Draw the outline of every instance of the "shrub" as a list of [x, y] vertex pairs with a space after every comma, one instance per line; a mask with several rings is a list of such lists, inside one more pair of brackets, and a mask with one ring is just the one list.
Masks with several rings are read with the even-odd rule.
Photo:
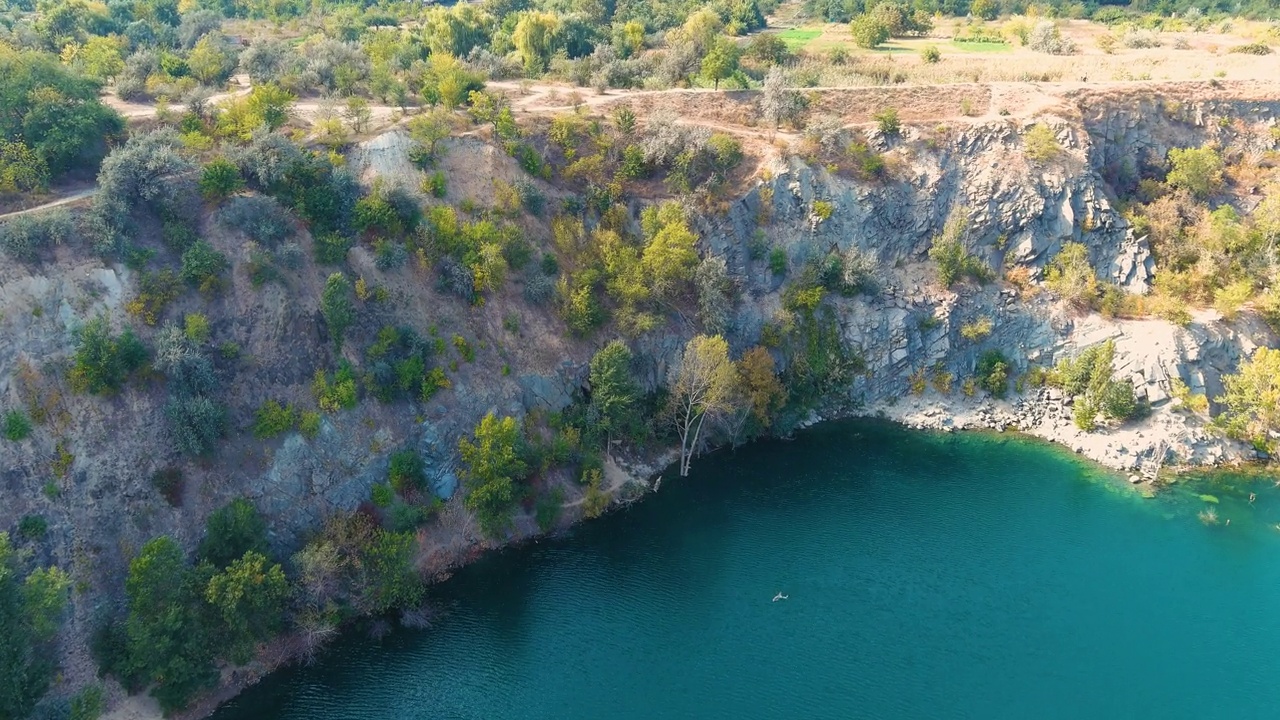
[[217, 157], [203, 167], [199, 184], [199, 188], [206, 199], [213, 200], [220, 200], [233, 194], [245, 185], [237, 165], [224, 157]]
[[332, 377], [326, 375], [323, 370], [317, 370], [312, 385], [313, 394], [321, 410], [328, 413], [334, 413], [342, 409], [350, 409], [355, 407], [358, 401], [358, 391], [356, 383], [354, 368], [344, 359]]
[[27, 540], [37, 540], [41, 539], [46, 535], [48, 528], [47, 520], [42, 515], [28, 514], [21, 518], [18, 525], [18, 535]]
[[1077, 48], [1074, 42], [1067, 38], [1062, 37], [1060, 30], [1054, 22], [1047, 20], [1037, 22], [1027, 37], [1026, 47], [1034, 51], [1054, 55], [1071, 55], [1077, 53]]
[[393, 453], [390, 458], [388, 474], [388, 480], [392, 488], [403, 497], [422, 488], [426, 481], [423, 461], [417, 453], [410, 449], [405, 449]]
[[1043, 163], [1054, 159], [1062, 152], [1062, 148], [1051, 128], [1046, 123], [1037, 123], [1023, 135], [1024, 155], [1033, 162]]
[[920, 53], [922, 61], [926, 63], [933, 64], [940, 62], [942, 56], [938, 47], [934, 45], [928, 45], [921, 49]]
[[158, 470], [152, 474], [150, 481], [152, 485], [165, 499], [172, 506], [180, 506], [183, 487], [183, 476], [181, 468], [171, 466]]
[[1274, 51], [1265, 43], [1261, 42], [1256, 42], [1234, 47], [1229, 50], [1230, 53], [1256, 55], [1261, 56], [1270, 54]]
[[587, 487], [582, 501], [583, 515], [585, 519], [593, 519], [602, 515], [610, 503], [610, 497], [602, 489], [602, 472], [598, 469], [591, 469], [584, 474], [583, 482]]
[[230, 263], [226, 256], [215, 249], [207, 241], [199, 240], [189, 247], [182, 255], [180, 276], [186, 282], [197, 287], [202, 291], [208, 291], [218, 288], [222, 281], [221, 275], [230, 268]]
[[23, 412], [15, 409], [5, 412], [4, 417], [4, 435], [7, 440], [14, 442], [19, 442], [26, 439], [32, 433], [32, 426], [31, 422]]
[[967, 253], [959, 238], [940, 237], [935, 239], [929, 251], [929, 258], [936, 263], [940, 282], [949, 287], [962, 278], [971, 278], [980, 282], [985, 282], [990, 279], [991, 271], [980, 259]]
[[257, 439], [268, 439], [293, 429], [297, 420], [297, 413], [291, 405], [282, 405], [277, 401], [268, 399], [256, 411], [252, 432]]
[[334, 343], [335, 350], [340, 352], [346, 330], [354, 321], [354, 308], [351, 298], [351, 285], [341, 272], [332, 274], [327, 278], [321, 299], [320, 309]]
[[1223, 184], [1224, 172], [1224, 163], [1219, 153], [1211, 147], [1172, 149], [1168, 153], [1171, 167], [1165, 181], [1171, 187], [1185, 189], [1198, 199], [1204, 199], [1217, 192]]
[[815, 200], [812, 205], [812, 212], [819, 220], [824, 221], [830, 218], [834, 211], [834, 207], [831, 202], [820, 200]]
[[75, 228], [69, 212], [60, 208], [50, 210], [19, 215], [0, 222], [0, 247], [9, 257], [22, 262], [33, 262], [39, 259], [42, 253], [56, 245], [64, 243], [75, 236]]
[[1254, 290], [1253, 282], [1247, 279], [1243, 279], [1231, 283], [1224, 287], [1216, 290], [1214, 296], [1214, 306], [1222, 315], [1224, 319], [1230, 321], [1235, 319], [1241, 307], [1252, 297]]
[[1074, 398], [1073, 419], [1080, 429], [1088, 431], [1095, 427], [1096, 418], [1099, 413], [1109, 419], [1121, 421], [1134, 417], [1139, 412], [1132, 385], [1129, 381], [1114, 381], [1113, 376], [1114, 341], [1109, 341], [1087, 348], [1074, 359], [1064, 359], [1059, 362], [1047, 378], [1050, 384], [1061, 388], [1068, 395]]
[[895, 137], [901, 134], [901, 126], [897, 110], [892, 107], [886, 107], [874, 114], [873, 119], [877, 122], [877, 127], [881, 135], [887, 137]]
[[210, 454], [225, 431], [225, 410], [204, 395], [186, 397], [171, 397], [166, 407], [166, 415], [170, 421], [171, 431], [176, 447], [183, 453], [193, 456], [201, 456]]
[[768, 262], [771, 273], [778, 276], [785, 275], [788, 265], [788, 258], [785, 249], [780, 247], [776, 247], [770, 251], [768, 258]]
[[555, 293], [555, 286], [551, 279], [544, 274], [536, 273], [525, 278], [523, 294], [526, 301], [533, 305], [543, 305], [553, 298]]
[[515, 482], [524, 476], [526, 467], [517, 450], [519, 430], [514, 418], [507, 417], [500, 419], [490, 412], [476, 428], [473, 439], [463, 439], [458, 442], [464, 468], [461, 473], [467, 490], [463, 505], [475, 514], [481, 528], [491, 536], [504, 532], [510, 523], [511, 508], [517, 498]]
[[69, 375], [70, 383], [74, 391], [96, 394], [114, 392], [120, 388], [131, 372], [140, 368], [146, 363], [148, 354], [146, 349], [128, 327], [118, 336], [112, 336], [106, 315], [99, 315], [85, 323], [76, 333], [76, 348], [73, 367]]
[[422, 187], [423, 192], [429, 194], [433, 197], [440, 199], [445, 197], [447, 193], [447, 179], [445, 174], [442, 170], [437, 170], [423, 180]]
[[222, 227], [242, 233], [251, 240], [267, 248], [273, 248], [293, 234], [293, 219], [289, 211], [275, 199], [267, 196], [256, 195], [236, 197], [230, 200], [217, 212], [215, 219]]
[[998, 350], [990, 350], [983, 353], [980, 357], [976, 368], [977, 384], [993, 396], [999, 398], [1003, 398], [1007, 391], [1009, 375], [1011, 369], [1007, 358]]
[[219, 568], [224, 568], [250, 551], [266, 555], [269, 551], [266, 523], [253, 503], [245, 498], [237, 498], [210, 514], [205, 524], [205, 533], [197, 549], [197, 557], [210, 563]]
[[1260, 346], [1251, 357], [1241, 362], [1238, 373], [1223, 376], [1224, 394], [1216, 399], [1225, 405], [1223, 412], [1215, 419], [1215, 423], [1233, 437], [1251, 441], [1262, 446], [1275, 447], [1271, 434], [1280, 428], [1280, 374], [1280, 351]]
[[374, 255], [375, 267], [384, 272], [402, 268], [408, 260], [408, 251], [403, 243], [378, 238], [374, 245]]
[[305, 411], [300, 414], [298, 425], [299, 429], [303, 436], [309, 439], [314, 439], [318, 434], [321, 427], [321, 423], [322, 419], [319, 413], [312, 411]]
[[205, 343], [208, 339], [210, 335], [209, 321], [205, 315], [201, 313], [190, 313], [185, 315], [184, 322], [184, 335], [192, 342], [198, 345]]
[[352, 246], [352, 241], [348, 238], [336, 233], [324, 233], [315, 237], [314, 244], [314, 252], [317, 263], [324, 265], [335, 265], [345, 262], [347, 254]]
[[1080, 309], [1092, 307], [1099, 300], [1100, 286], [1093, 267], [1089, 261], [1087, 248], [1081, 243], [1067, 242], [1049, 265], [1046, 282], [1050, 290], [1058, 294], [1065, 300]]
[[887, 41], [890, 36], [890, 29], [877, 17], [868, 13], [854, 18], [850, 24], [850, 30], [855, 44], [859, 47], [866, 49], [873, 49]]
[[162, 316], [169, 303], [176, 299], [180, 293], [180, 284], [178, 276], [169, 269], [152, 272], [143, 271], [139, 275], [138, 288], [133, 298], [126, 303], [125, 308], [128, 313], [140, 319], [148, 325], [155, 325]]
[[1157, 34], [1150, 30], [1143, 30], [1134, 28], [1125, 32], [1121, 40], [1125, 47], [1136, 49], [1146, 49], [1157, 48], [1161, 46], [1160, 40]]
[[969, 323], [962, 325], [960, 332], [965, 339], [975, 342], [987, 337], [991, 332], [993, 328], [993, 322], [989, 317], [983, 316]]

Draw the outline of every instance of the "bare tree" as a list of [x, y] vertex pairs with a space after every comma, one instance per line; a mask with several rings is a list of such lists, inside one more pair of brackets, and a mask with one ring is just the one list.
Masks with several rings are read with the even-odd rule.
[[699, 335], [692, 338], [687, 344], [678, 367], [673, 368], [669, 381], [671, 400], [671, 416], [681, 440], [680, 476], [687, 476], [690, 464], [699, 447], [702, 429], [708, 418], [714, 420], [733, 410], [737, 372], [729, 359], [727, 342], [720, 336]]

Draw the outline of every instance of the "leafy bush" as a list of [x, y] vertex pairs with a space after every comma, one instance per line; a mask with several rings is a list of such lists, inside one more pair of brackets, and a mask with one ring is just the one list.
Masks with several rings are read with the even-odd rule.
[[50, 644], [58, 630], [62, 613], [67, 603], [70, 581], [67, 574], [57, 568], [40, 568], [25, 574], [19, 551], [13, 550], [7, 533], [0, 532], [0, 636], [4, 639], [0, 649], [3, 656], [4, 671], [0, 673], [0, 718], [26, 718], [47, 688], [56, 667], [48, 658], [56, 657], [56, 649]]
[[1062, 148], [1051, 128], [1046, 123], [1037, 123], [1023, 135], [1024, 155], [1033, 162], [1044, 163], [1054, 159], [1061, 154]]
[[1259, 56], [1268, 55], [1273, 52], [1272, 48], [1265, 43], [1261, 42], [1255, 42], [1233, 47], [1229, 51], [1230, 53], [1256, 55]]
[[244, 186], [244, 181], [236, 164], [224, 157], [219, 157], [212, 160], [203, 167], [199, 184], [200, 191], [206, 199], [217, 201], [232, 195]]
[[980, 387], [995, 397], [1003, 398], [1007, 391], [1011, 368], [1007, 359], [999, 350], [988, 350], [980, 356], [976, 369], [977, 382]]
[[305, 411], [300, 414], [298, 425], [299, 429], [303, 436], [309, 439], [314, 439], [318, 434], [321, 427], [322, 419], [319, 413], [312, 411]]
[[266, 523], [252, 502], [244, 498], [237, 498], [209, 514], [205, 524], [205, 533], [197, 549], [197, 557], [219, 568], [225, 568], [248, 552], [267, 554], [269, 548]]
[[261, 439], [268, 439], [293, 429], [297, 421], [297, 413], [291, 405], [282, 405], [274, 400], [265, 400], [256, 412], [252, 431], [255, 437]]
[[353, 244], [351, 239], [336, 233], [324, 233], [316, 236], [314, 240], [314, 250], [316, 261], [323, 265], [335, 265], [345, 262], [347, 254]]
[[991, 271], [980, 259], [967, 253], [960, 239], [941, 237], [935, 239], [929, 251], [929, 258], [937, 264], [939, 280], [948, 287], [963, 278], [970, 278], [983, 283], [990, 279]]
[[330, 413], [334, 413], [342, 409], [350, 409], [355, 407], [358, 401], [358, 392], [354, 368], [344, 359], [339, 364], [337, 371], [330, 377], [322, 370], [317, 370], [312, 385], [312, 391], [321, 410]]
[[36, 262], [44, 252], [56, 245], [63, 244], [75, 236], [75, 228], [69, 211], [59, 208], [19, 215], [0, 222], [0, 248], [10, 257], [21, 262]]
[[768, 263], [771, 273], [778, 276], [785, 275], [788, 265], [788, 258], [785, 249], [780, 247], [775, 247], [770, 252], [768, 258]]
[[898, 137], [901, 133], [901, 126], [897, 110], [892, 107], [886, 107], [877, 112], [873, 115], [873, 119], [876, 121], [878, 130], [883, 137]]
[[1224, 176], [1224, 163], [1218, 151], [1211, 147], [1172, 149], [1168, 153], [1171, 166], [1165, 182], [1172, 187], [1185, 189], [1197, 198], [1204, 199], [1217, 192], [1222, 187]]
[[1214, 420], [1215, 424], [1225, 430], [1230, 436], [1251, 441], [1260, 446], [1275, 448], [1272, 433], [1280, 428], [1280, 366], [1280, 350], [1261, 347], [1254, 351], [1253, 356], [1241, 362], [1238, 373], [1223, 376], [1224, 394], [1215, 400], [1225, 405], [1223, 412]]
[[1067, 242], [1050, 263], [1046, 280], [1049, 289], [1080, 309], [1093, 307], [1100, 297], [1100, 285], [1093, 267], [1089, 261], [1087, 248], [1081, 243]]
[[1053, 21], [1044, 20], [1036, 23], [1029, 34], [1026, 45], [1030, 49], [1034, 51], [1054, 55], [1073, 55], [1078, 51], [1074, 42], [1062, 36], [1059, 28]]
[[335, 350], [340, 352], [346, 330], [354, 322], [355, 312], [351, 297], [351, 285], [341, 272], [331, 274], [327, 279], [321, 297], [320, 309], [334, 343]]
[[25, 414], [20, 410], [14, 410], [5, 411], [4, 418], [4, 435], [7, 440], [14, 442], [19, 442], [26, 439], [30, 434], [32, 430], [32, 424]]
[[422, 488], [426, 481], [423, 462], [420, 456], [414, 451], [410, 449], [404, 449], [391, 454], [388, 475], [388, 480], [392, 488], [401, 495], [405, 496]]
[[226, 415], [224, 409], [204, 395], [185, 397], [172, 397], [166, 406], [165, 413], [170, 422], [171, 430], [175, 444], [180, 451], [191, 456], [201, 456], [210, 454], [225, 432]]
[[223, 274], [231, 267], [228, 258], [206, 241], [200, 240], [190, 246], [182, 255], [180, 276], [186, 282], [197, 287], [202, 291], [209, 291], [220, 287]]
[[935, 45], [928, 45], [921, 49], [920, 53], [922, 61], [926, 63], [933, 64], [940, 62], [942, 56], [939, 48]]
[[88, 321], [76, 331], [76, 348], [73, 367], [69, 375], [70, 384], [75, 392], [88, 392], [94, 394], [110, 393], [119, 390], [130, 373], [142, 367], [147, 361], [148, 353], [145, 347], [128, 326], [118, 337], [111, 334], [109, 322], [105, 315], [100, 315]]
[[227, 202], [217, 213], [215, 217], [216, 222], [225, 228], [243, 233], [248, 238], [267, 248], [274, 248], [281, 242], [292, 235], [294, 230], [294, 221], [289, 211], [273, 198], [258, 195], [236, 197]]
[[993, 328], [993, 322], [989, 317], [983, 316], [971, 322], [962, 325], [960, 329], [961, 336], [968, 340], [975, 342], [989, 336]]
[[375, 266], [380, 270], [385, 272], [403, 267], [408, 260], [408, 252], [403, 243], [378, 238], [374, 245], [374, 254]]
[[48, 528], [47, 520], [42, 515], [30, 514], [22, 517], [18, 525], [18, 533], [20, 537], [29, 540], [37, 540], [41, 539], [46, 535]]
[[1103, 343], [1086, 348], [1075, 359], [1062, 359], [1046, 379], [1050, 384], [1062, 388], [1063, 392], [1073, 398], [1073, 419], [1079, 428], [1087, 431], [1094, 429], [1099, 412], [1107, 419], [1123, 421], [1133, 417], [1139, 412], [1133, 386], [1128, 380], [1118, 381], [1113, 379], [1114, 341], [1108, 340]]

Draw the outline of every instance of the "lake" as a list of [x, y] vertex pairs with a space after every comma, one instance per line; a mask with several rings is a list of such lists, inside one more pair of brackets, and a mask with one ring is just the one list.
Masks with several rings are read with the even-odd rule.
[[[441, 612], [427, 630], [398, 629], [380, 641], [357, 629], [337, 641], [316, 664], [279, 672], [219, 710], [216, 720], [394, 720], [537, 718], [1272, 718], [1280, 711], [1280, 497], [1268, 483], [1225, 478], [1185, 482], [1155, 499], [1142, 499], [1119, 479], [1046, 444], [1006, 435], [922, 433], [875, 421], [847, 421], [811, 428], [790, 441], [772, 441], [704, 457], [685, 480], [669, 475], [656, 495], [558, 537], [486, 557], [430, 591]], [[1216, 509], [1220, 524], [1208, 525], [1197, 517], [1207, 506]]]

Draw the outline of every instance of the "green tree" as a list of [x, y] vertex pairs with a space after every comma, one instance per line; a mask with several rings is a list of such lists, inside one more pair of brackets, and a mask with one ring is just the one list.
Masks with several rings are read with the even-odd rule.
[[205, 198], [216, 201], [223, 199], [236, 192], [244, 186], [244, 181], [236, 164], [221, 156], [212, 160], [204, 166], [199, 184], [200, 189]]
[[1224, 163], [1218, 151], [1211, 147], [1171, 149], [1168, 155], [1171, 167], [1165, 181], [1172, 187], [1185, 189], [1198, 199], [1204, 199], [1214, 194], [1222, 187], [1224, 178]]
[[851, 21], [850, 28], [854, 43], [859, 47], [867, 49], [873, 49], [887, 41], [890, 36], [890, 29], [877, 17], [870, 14], [865, 14], [855, 18]]
[[652, 291], [659, 297], [669, 296], [691, 279], [698, 261], [696, 249], [698, 237], [689, 227], [686, 219], [681, 215], [678, 219], [665, 223], [652, 237], [643, 250], [641, 257], [641, 264], [649, 280]]
[[69, 71], [48, 55], [32, 52], [15, 52], [5, 47], [0, 48], [0, 138], [23, 143], [44, 161], [54, 178], [74, 168], [88, 166], [100, 160], [107, 150], [106, 140], [122, 132], [125, 124], [120, 116], [99, 102], [99, 83]]
[[0, 649], [0, 718], [22, 718], [27, 716], [46, 689], [53, 674], [52, 649], [46, 645], [55, 634], [68, 599], [69, 578], [58, 568], [38, 569], [25, 578], [21, 577], [18, 557], [12, 547], [7, 533], [0, 532]]
[[99, 315], [86, 322], [76, 333], [76, 350], [74, 356], [74, 364], [69, 374], [70, 385], [78, 392], [87, 392], [95, 394], [115, 392], [121, 387], [130, 373], [145, 364], [147, 357], [147, 350], [128, 327], [120, 336], [112, 336], [109, 322], [105, 315]]
[[125, 624], [126, 658], [124, 669], [130, 681], [139, 684], [154, 684], [152, 692], [166, 712], [183, 707], [197, 691], [210, 686], [218, 679], [213, 662], [214, 655], [206, 630], [203, 595], [207, 580], [187, 565], [180, 548], [171, 538], [162, 536], [146, 543], [131, 563], [124, 587], [129, 608]]
[[282, 627], [286, 600], [289, 594], [289, 586], [280, 564], [273, 564], [261, 553], [248, 551], [241, 557], [233, 561], [221, 572], [211, 578], [206, 588], [205, 599], [220, 617], [224, 636], [223, 642], [233, 662], [244, 663], [251, 658], [254, 645], [269, 639]]
[[247, 553], [265, 554], [269, 551], [266, 523], [252, 502], [244, 498], [237, 498], [210, 514], [206, 522], [205, 533], [197, 549], [197, 557], [212, 564], [217, 568], [224, 568]]
[[472, 441], [463, 437], [458, 443], [464, 467], [461, 472], [467, 491], [464, 503], [467, 509], [475, 514], [482, 529], [487, 534], [496, 536], [504, 532], [510, 523], [511, 508], [517, 498], [515, 483], [526, 472], [526, 467], [518, 452], [519, 429], [513, 417], [498, 418], [489, 412], [475, 429]]
[[702, 59], [701, 70], [703, 76], [713, 81], [716, 91], [720, 81], [731, 76], [738, 68], [740, 52], [736, 44], [730, 40], [722, 38], [713, 44], [709, 51]]
[[187, 65], [192, 76], [205, 85], [220, 85], [230, 77], [236, 68], [235, 58], [226, 48], [223, 38], [219, 34], [210, 33], [200, 39], [187, 57]]
[[334, 341], [335, 349], [340, 352], [343, 342], [345, 332], [354, 320], [354, 307], [351, 298], [351, 285], [342, 273], [332, 273], [327, 279], [321, 298], [321, 311]]
[[41, 191], [47, 188], [49, 177], [49, 169], [43, 158], [23, 143], [0, 140], [0, 195], [20, 192]]
[[639, 398], [639, 390], [632, 377], [631, 369], [632, 353], [625, 343], [615, 339], [594, 355], [590, 362], [591, 405], [599, 416], [599, 430], [606, 436], [619, 435], [623, 437], [633, 437], [638, 429], [636, 411]]
[[424, 590], [421, 580], [415, 569], [414, 556], [417, 545], [414, 534], [407, 532], [398, 533], [379, 528], [373, 534], [370, 540], [360, 553], [361, 583], [360, 608], [370, 614], [382, 613], [398, 607], [411, 607], [421, 602]]

